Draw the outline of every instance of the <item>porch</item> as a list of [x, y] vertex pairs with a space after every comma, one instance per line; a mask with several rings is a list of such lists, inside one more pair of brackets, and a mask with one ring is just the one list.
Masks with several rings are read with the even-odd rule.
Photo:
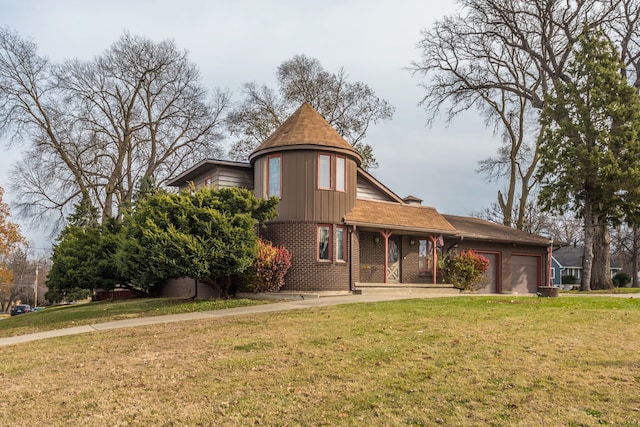
[[371, 283], [355, 282], [353, 292], [357, 294], [435, 294], [460, 295], [460, 290], [454, 287], [450, 284], [437, 284], [415, 283]]

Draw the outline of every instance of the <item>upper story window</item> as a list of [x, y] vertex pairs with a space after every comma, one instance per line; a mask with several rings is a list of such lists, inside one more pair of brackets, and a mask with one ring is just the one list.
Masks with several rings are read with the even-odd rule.
[[331, 164], [332, 156], [328, 154], [319, 154], [318, 163], [318, 189], [333, 189], [331, 173], [332, 169]]
[[342, 192], [346, 191], [346, 161], [345, 157], [336, 156], [336, 190]]
[[267, 159], [267, 196], [270, 197], [274, 196], [280, 198], [282, 197], [281, 190], [282, 179], [281, 172], [281, 155], [274, 156], [269, 156]]
[[334, 190], [344, 192], [346, 191], [347, 179], [347, 167], [346, 158], [342, 156], [337, 156], [332, 154], [320, 153], [318, 156], [318, 189], [325, 190]]

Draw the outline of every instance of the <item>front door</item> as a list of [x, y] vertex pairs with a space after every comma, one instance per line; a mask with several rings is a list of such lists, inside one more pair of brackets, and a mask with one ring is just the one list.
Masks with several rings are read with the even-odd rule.
[[387, 276], [387, 283], [400, 283], [399, 249], [397, 241], [395, 238], [390, 237], [388, 240], [388, 253]]

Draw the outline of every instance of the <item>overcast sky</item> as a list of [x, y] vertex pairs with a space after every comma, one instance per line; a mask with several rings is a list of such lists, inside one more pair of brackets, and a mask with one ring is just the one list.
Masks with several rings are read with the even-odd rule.
[[[418, 105], [423, 93], [418, 79], [403, 69], [420, 56], [416, 47], [421, 29], [430, 28], [435, 20], [456, 11], [455, 0], [284, 0], [280, 1], [210, 0], [121, 0], [99, 1], [75, 0], [0, 0], [0, 26], [11, 28], [38, 45], [40, 54], [58, 62], [73, 58], [88, 60], [104, 51], [125, 32], [148, 37], [155, 41], [173, 38], [179, 48], [188, 50], [192, 61], [200, 67], [203, 84], [209, 88], [228, 88], [236, 94], [237, 101], [242, 83], [255, 82], [275, 86], [275, 72], [278, 65], [298, 53], [318, 59], [326, 70], [336, 73], [342, 66], [352, 81], [361, 81], [369, 85], [378, 96], [389, 101], [396, 109], [393, 120], [370, 127], [367, 140], [373, 147], [379, 166], [372, 174], [399, 196], [413, 195], [424, 199], [423, 204], [434, 207], [441, 213], [467, 215], [488, 206], [495, 200], [499, 184], [486, 182], [476, 171], [479, 161], [493, 155], [497, 148], [496, 136], [486, 129], [475, 111], [465, 114], [448, 125], [442, 121], [427, 128], [425, 114]], [[19, 158], [20, 152], [2, 150], [0, 157], [0, 186], [8, 190], [8, 167]], [[44, 245], [41, 233], [23, 227], [24, 234]], [[11, 193], [5, 195], [5, 201], [11, 202]]]

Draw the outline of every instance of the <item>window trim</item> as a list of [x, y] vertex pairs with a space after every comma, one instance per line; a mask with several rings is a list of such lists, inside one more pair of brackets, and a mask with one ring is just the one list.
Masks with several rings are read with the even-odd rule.
[[[332, 234], [332, 228], [330, 224], [317, 224], [317, 237], [316, 241], [317, 259], [319, 262], [328, 263], [332, 263], [332, 247], [333, 243]], [[328, 232], [327, 233], [328, 240], [327, 247], [328, 254], [326, 259], [320, 257], [320, 252], [321, 232], [323, 228], [326, 228]]]
[[[334, 156], [330, 153], [326, 153], [322, 152], [318, 154], [318, 158], [317, 163], [318, 167], [317, 180], [317, 188], [320, 190], [334, 190], [333, 168], [334, 170], [333, 163], [333, 158]], [[329, 161], [329, 187], [322, 187], [322, 165], [321, 161], [322, 157], [328, 157]]]
[[[273, 155], [267, 156], [266, 163], [266, 189], [265, 193], [268, 198], [273, 196], [279, 198], [277, 199], [282, 199], [282, 154], [275, 154]], [[275, 159], [276, 157], [279, 161], [279, 172], [278, 177], [279, 181], [278, 185], [279, 195], [273, 195], [270, 193], [271, 175], [271, 159]]]
[[[347, 239], [348, 241], [347, 227], [342, 225], [338, 225], [335, 227], [336, 239], [335, 237], [336, 247], [336, 262], [347, 263]], [[343, 257], [339, 258], [340, 251], [338, 250], [340, 242], [338, 238], [338, 230], [342, 230], [342, 253]]]

